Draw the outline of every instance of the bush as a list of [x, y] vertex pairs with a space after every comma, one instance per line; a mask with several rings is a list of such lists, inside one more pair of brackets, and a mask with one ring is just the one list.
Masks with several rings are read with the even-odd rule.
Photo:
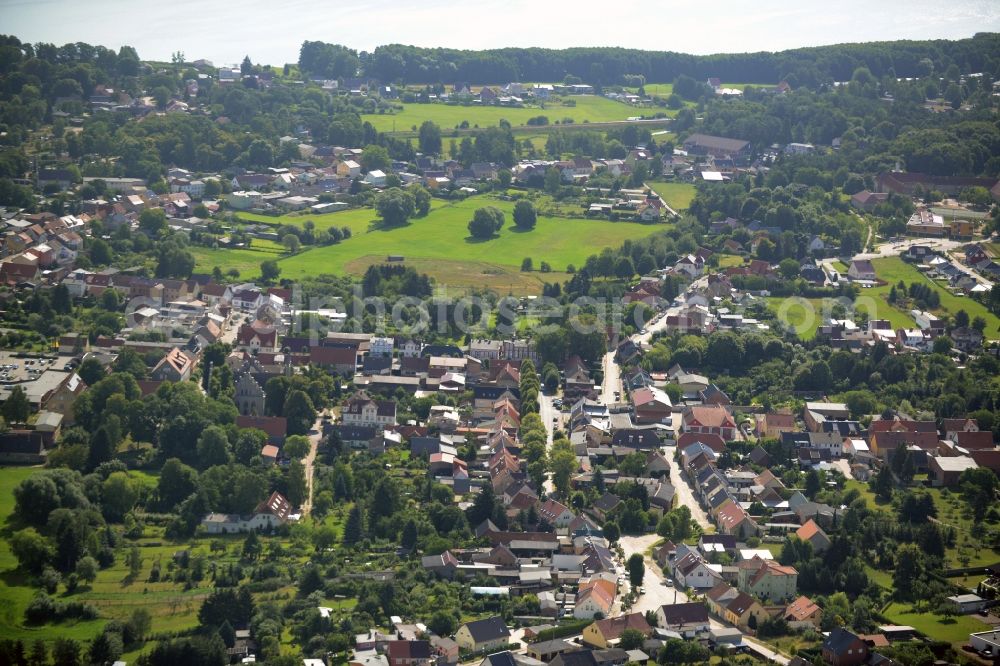
[[50, 596], [44, 593], [39, 593], [29, 604], [24, 613], [26, 621], [30, 624], [42, 624], [48, 622], [57, 622], [68, 619], [91, 620], [98, 618], [98, 612], [95, 606], [78, 601], [62, 602], [53, 600]]

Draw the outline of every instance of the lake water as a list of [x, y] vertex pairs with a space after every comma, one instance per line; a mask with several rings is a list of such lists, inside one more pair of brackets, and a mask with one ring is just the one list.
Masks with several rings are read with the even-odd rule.
[[388, 42], [473, 49], [513, 46], [566, 47], [573, 46], [620, 46], [701, 54], [782, 49], [813, 45], [883, 40], [969, 37], [977, 32], [1000, 32], [1000, 3], [996, 0], [843, 0], [839, 1], [717, 0], [709, 2], [666, 0], [619, 0], [613, 3], [582, 0], [573, 3], [532, 0], [469, 0], [463, 2], [382, 0], [245, 0], [238, 2], [199, 0], [0, 0], [0, 32], [17, 35], [22, 41], [62, 43], [80, 41], [117, 48], [123, 44], [134, 45], [143, 59], [166, 59], [178, 49], [190, 60], [206, 58], [218, 65], [238, 63], [248, 53], [254, 62], [278, 65], [297, 60], [299, 46], [305, 39], [341, 43], [363, 51]]

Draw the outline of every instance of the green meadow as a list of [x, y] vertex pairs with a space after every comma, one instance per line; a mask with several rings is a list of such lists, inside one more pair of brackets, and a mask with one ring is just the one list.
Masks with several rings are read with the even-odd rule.
[[889, 318], [896, 327], [897, 313], [910, 322], [906, 326], [913, 326], [912, 321], [908, 314], [888, 303], [887, 298], [891, 287], [901, 280], [907, 285], [914, 283], [926, 284], [936, 290], [940, 296], [941, 306], [934, 314], [948, 314], [953, 316], [959, 310], [964, 309], [971, 319], [982, 316], [987, 324], [984, 334], [987, 339], [1000, 339], [1000, 319], [980, 303], [968, 297], [953, 294], [939, 283], [922, 274], [912, 265], [905, 262], [897, 256], [872, 260], [877, 276], [889, 285], [862, 290], [861, 296], [873, 296], [878, 301], [878, 318]]
[[[320, 227], [349, 226], [353, 237], [335, 245], [311, 248], [290, 256], [252, 248], [239, 250], [194, 248], [198, 271], [210, 272], [215, 265], [224, 271], [233, 268], [239, 270], [242, 278], [251, 278], [259, 274], [259, 263], [277, 257], [283, 276], [291, 279], [323, 273], [361, 275], [369, 264], [384, 262], [388, 255], [403, 255], [408, 263], [436, 278], [440, 287], [488, 287], [514, 293], [539, 293], [543, 282], [563, 281], [567, 265], [581, 266], [588, 256], [606, 247], [619, 246], [624, 240], [644, 238], [668, 226], [591, 219], [539, 216], [536, 228], [526, 232], [515, 229], [512, 220], [513, 202], [479, 196], [456, 202], [435, 201], [435, 206], [427, 217], [414, 219], [408, 225], [391, 229], [376, 228], [377, 217], [372, 209], [360, 209], [322, 216], [290, 216], [271, 218], [241, 213], [240, 217], [247, 220], [299, 224], [310, 218]], [[476, 209], [487, 205], [497, 206], [506, 214], [506, 224], [499, 234], [488, 240], [477, 240], [469, 236], [467, 225]], [[535, 272], [520, 273], [521, 262], [527, 256], [533, 260]], [[550, 265], [553, 274], [537, 272], [543, 261]]]
[[673, 209], [678, 212], [686, 210], [690, 205], [696, 193], [696, 189], [694, 185], [689, 183], [667, 182], [663, 181], [647, 181], [645, 185], [653, 190]]
[[602, 97], [591, 95], [567, 97], [574, 105], [566, 106], [560, 98], [540, 103], [536, 106], [523, 108], [435, 103], [404, 105], [403, 110], [393, 113], [363, 115], [362, 120], [370, 123], [380, 132], [413, 132], [425, 121], [429, 120], [437, 124], [444, 130], [456, 128], [466, 120], [471, 128], [478, 127], [483, 128], [497, 126], [501, 120], [507, 120], [513, 127], [526, 125], [528, 119], [542, 115], [548, 117], [550, 124], [570, 118], [573, 123], [623, 121], [633, 116], [642, 115], [644, 110]]

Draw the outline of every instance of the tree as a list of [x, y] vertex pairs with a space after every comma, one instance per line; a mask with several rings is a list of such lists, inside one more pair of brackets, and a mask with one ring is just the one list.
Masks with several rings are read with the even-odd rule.
[[406, 223], [416, 213], [416, 202], [413, 194], [398, 188], [389, 188], [377, 196], [375, 200], [375, 207], [377, 215], [382, 219], [384, 225], [390, 227], [400, 226]]
[[995, 501], [996, 492], [1000, 484], [995, 474], [989, 468], [981, 467], [963, 471], [959, 481], [963, 496], [965, 500], [973, 511], [973, 515], [976, 522], [981, 522]]
[[638, 553], [633, 553], [627, 561], [626, 567], [628, 572], [630, 582], [633, 588], [641, 586], [645, 575], [645, 567], [643, 554]]
[[145, 232], [147, 235], [155, 237], [167, 227], [167, 220], [165, 212], [162, 208], [149, 208], [142, 211], [139, 218], [139, 229]]
[[299, 237], [292, 233], [287, 233], [281, 239], [281, 244], [285, 247], [286, 251], [293, 254], [299, 251], [301, 244]]
[[378, 170], [387, 171], [391, 166], [392, 162], [388, 152], [384, 147], [377, 145], [368, 145], [363, 150], [360, 162], [363, 169], [367, 172], [374, 170]]
[[30, 402], [23, 388], [19, 385], [14, 387], [0, 409], [0, 413], [7, 424], [22, 423], [26, 422], [31, 412]]
[[420, 127], [418, 140], [419, 144], [419, 150], [426, 155], [436, 155], [441, 152], [442, 146], [441, 129], [433, 122], [429, 120], [423, 122]]
[[101, 496], [101, 505], [105, 518], [112, 522], [121, 521], [128, 512], [132, 510], [139, 496], [139, 488], [126, 472], [118, 471], [109, 475], [102, 485]]
[[503, 226], [505, 221], [505, 217], [503, 212], [497, 208], [492, 206], [478, 208], [474, 213], [473, 218], [468, 225], [468, 229], [472, 237], [478, 239], [488, 239], [498, 233]]
[[623, 631], [619, 638], [619, 643], [618, 647], [626, 651], [630, 650], [639, 649], [643, 647], [645, 640], [645, 636], [640, 630], [629, 628]]
[[294, 506], [301, 506], [307, 495], [307, 483], [305, 475], [305, 468], [299, 460], [292, 460], [288, 468], [288, 473], [287, 489], [289, 502]]
[[533, 269], [533, 260], [529, 257], [527, 257], [522, 260], [520, 271], [523, 272], [531, 272]]
[[52, 652], [53, 666], [80, 666], [81, 645], [76, 641], [72, 639], [59, 637], [54, 642]]
[[512, 216], [516, 227], [523, 230], [531, 230], [536, 226], [537, 220], [537, 212], [534, 205], [528, 200], [522, 199], [515, 204]]
[[317, 413], [313, 403], [308, 394], [301, 390], [289, 390], [284, 403], [283, 413], [287, 421], [287, 430], [289, 434], [298, 435], [307, 434], [315, 422]]
[[276, 281], [281, 273], [281, 269], [276, 260], [266, 260], [260, 264], [261, 276], [262, 281], [269, 283]]
[[[77, 369], [77, 373], [84, 382], [89, 386], [94, 384], [106, 375], [104, 367], [96, 357], [88, 356], [80, 365]], [[112, 292], [115, 290], [109, 289], [108, 291]]]
[[348, 514], [348, 516], [344, 526], [343, 541], [345, 545], [351, 546], [359, 542], [363, 536], [363, 516], [360, 504], [355, 502]]
[[453, 613], [445, 610], [436, 610], [432, 616], [428, 624], [428, 629], [438, 636], [446, 637], [452, 634], [457, 628], [457, 622]]
[[415, 206], [415, 215], [418, 217], [425, 217], [430, 211], [432, 198], [430, 193], [424, 186], [415, 184], [410, 186], [407, 190], [413, 195]]
[[915, 585], [923, 576], [923, 555], [919, 547], [913, 544], [901, 544], [896, 551], [896, 562], [893, 574], [893, 585], [896, 597], [901, 600], [908, 601], [913, 599]]
[[466, 517], [469, 524], [474, 528], [492, 516], [496, 507], [496, 498], [491, 484], [484, 484], [481, 490], [476, 496], [472, 505], [466, 511]]
[[11, 550], [18, 562], [21, 569], [33, 574], [39, 574], [53, 559], [55, 555], [55, 548], [51, 541], [37, 532], [34, 528], [29, 527], [14, 533], [10, 540]]
[[785, 258], [779, 264], [779, 269], [783, 277], [790, 280], [798, 276], [800, 270], [800, 266], [799, 262], [792, 258]]
[[89, 654], [90, 663], [103, 665], [113, 663], [122, 655], [123, 651], [122, 638], [120, 633], [113, 631], [105, 631], [97, 636], [92, 642], [90, 647]]
[[627, 256], [622, 256], [616, 261], [614, 270], [617, 278], [624, 279], [631, 279], [635, 274], [635, 267], [631, 258]]
[[117, 442], [113, 442], [109, 429], [105, 426], [101, 426], [91, 439], [88, 455], [88, 461], [87, 466], [89, 470], [94, 470], [101, 464], [110, 460], [116, 452], [117, 446]]
[[201, 432], [197, 442], [197, 453], [200, 466], [205, 469], [218, 465], [225, 465], [230, 461], [231, 455], [228, 437], [225, 429], [217, 425], [212, 425]]
[[299, 460], [307, 456], [311, 447], [310, 441], [307, 436], [299, 435], [294, 435], [287, 438], [283, 447], [283, 453], [290, 459], [295, 460]]
[[549, 464], [552, 475], [552, 482], [557, 492], [564, 497], [569, 497], [571, 476], [577, 471], [579, 464], [569, 441], [564, 437], [560, 437], [553, 442], [549, 459]]
[[953, 322], [955, 328], [961, 328], [968, 327], [970, 322], [970, 318], [968, 313], [964, 309], [960, 309], [955, 313]]
[[195, 469], [183, 463], [177, 458], [169, 458], [162, 466], [157, 486], [157, 490], [162, 508], [168, 511], [172, 510], [175, 506], [195, 492], [198, 486], [198, 474]]
[[98, 565], [96, 560], [92, 557], [88, 555], [79, 559], [76, 564], [75, 572], [79, 579], [85, 582], [89, 583], [93, 582], [96, 578], [98, 570]]

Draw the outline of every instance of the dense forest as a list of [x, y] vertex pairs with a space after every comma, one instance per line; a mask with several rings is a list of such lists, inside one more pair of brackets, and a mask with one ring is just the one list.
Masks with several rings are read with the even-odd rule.
[[474, 83], [501, 83], [509, 81], [556, 81], [570, 74], [594, 85], [621, 84], [625, 75], [641, 75], [649, 82], [671, 82], [683, 74], [702, 80], [713, 76], [728, 81], [774, 84], [784, 79], [794, 86], [815, 87], [829, 82], [849, 80], [857, 66], [867, 66], [875, 76], [922, 77], [955, 65], [964, 73], [997, 72], [1000, 65], [1000, 35], [983, 33], [964, 40], [903, 41], [837, 45], [797, 49], [773, 53], [766, 52], [699, 56], [679, 53], [618, 48], [575, 48], [560, 50], [537, 48], [511, 48], [477, 51], [417, 47], [394, 44], [377, 47], [372, 53], [354, 53], [342, 47], [305, 42], [299, 64], [303, 71], [319, 76], [345, 76], [356, 61], [366, 75], [385, 81], [401, 81], [405, 83], [451, 83], [459, 80]]

